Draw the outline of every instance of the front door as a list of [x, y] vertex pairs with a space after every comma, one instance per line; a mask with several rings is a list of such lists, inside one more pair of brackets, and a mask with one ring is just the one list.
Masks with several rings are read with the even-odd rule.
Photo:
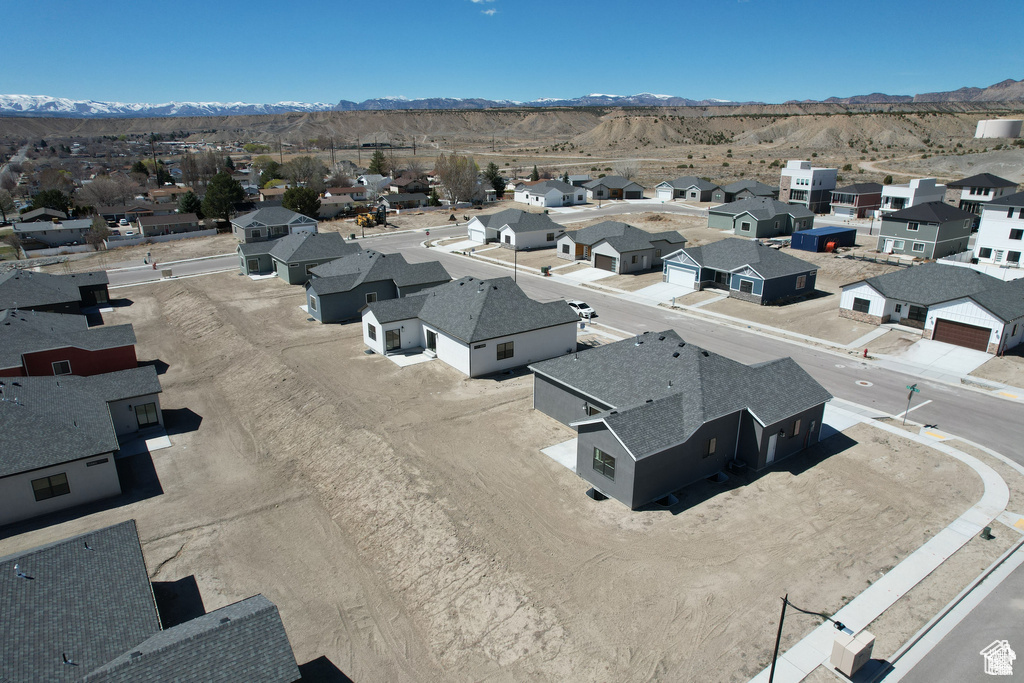
[[247, 268], [249, 273], [255, 273], [259, 272], [259, 263], [258, 259], [254, 258], [249, 258]]
[[401, 342], [400, 329], [395, 329], [386, 331], [386, 351], [392, 351], [401, 348]]
[[770, 465], [774, 462], [777, 444], [778, 434], [776, 433], [772, 433], [769, 438], [766, 459], [766, 465]]
[[431, 351], [436, 353], [436, 333], [431, 330], [426, 330], [426, 348]]
[[894, 240], [890, 239], [886, 239], [884, 245], [884, 253], [889, 254], [893, 253], [894, 247]]

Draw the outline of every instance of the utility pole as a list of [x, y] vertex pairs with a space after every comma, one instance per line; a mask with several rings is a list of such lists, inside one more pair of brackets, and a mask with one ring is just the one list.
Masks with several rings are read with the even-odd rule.
[[283, 164], [283, 146], [282, 139], [279, 135], [279, 155], [280, 163]]

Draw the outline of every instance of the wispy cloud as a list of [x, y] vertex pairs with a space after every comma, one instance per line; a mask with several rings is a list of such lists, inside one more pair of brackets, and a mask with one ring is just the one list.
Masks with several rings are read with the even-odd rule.
[[[488, 16], [494, 16], [498, 11], [494, 8], [489, 8], [491, 9], [481, 10], [481, 13]], [[471, 0], [472, 3], [480, 5], [493, 3], [496, 0]]]
[[482, 11], [482, 14], [490, 16], [492, 16], [497, 13], [497, 10], [493, 8], [490, 9]]

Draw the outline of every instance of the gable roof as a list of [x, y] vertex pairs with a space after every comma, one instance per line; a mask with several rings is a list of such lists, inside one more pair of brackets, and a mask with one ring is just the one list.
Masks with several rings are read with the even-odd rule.
[[883, 221], [889, 220], [902, 221], [916, 221], [932, 223], [944, 223], [956, 220], [974, 219], [975, 214], [958, 208], [941, 201], [933, 201], [909, 207], [883, 216]]
[[563, 228], [552, 220], [549, 215], [541, 213], [533, 213], [514, 208], [504, 210], [490, 215], [480, 216], [476, 218], [488, 228], [499, 229], [507, 225], [514, 233], [521, 233], [547, 231], [563, 232]]
[[752, 197], [709, 208], [709, 213], [737, 216], [743, 213], [750, 213], [757, 221], [770, 220], [780, 215], [790, 215], [795, 219], [813, 217], [814, 213], [804, 206], [796, 204], [788, 204], [770, 197]]
[[450, 281], [451, 277], [442, 265], [437, 261], [409, 264], [402, 254], [386, 254], [371, 250], [365, 250], [347, 255], [316, 267], [311, 272], [313, 277], [309, 284], [308, 289], [316, 294], [322, 295], [349, 291], [365, 282], [393, 281], [397, 287], [405, 287]]
[[106, 271], [96, 271], [63, 275], [35, 272], [17, 268], [0, 274], [0, 309], [29, 308], [64, 303], [81, 302], [81, 287], [105, 284], [109, 282]]
[[719, 186], [706, 180], [692, 176], [683, 176], [669, 181], [665, 181], [659, 184], [658, 187], [667, 185], [675, 189], [687, 189], [691, 187], [696, 187], [701, 191], [712, 191], [719, 188]]
[[994, 175], [989, 173], [981, 173], [953, 182], [947, 183], [947, 187], [957, 188], [970, 187], [986, 187], [991, 188], [1016, 187], [1016, 183]]
[[92, 229], [92, 220], [87, 218], [85, 219], [67, 219], [57, 223], [50, 221], [41, 221], [26, 223], [14, 223], [13, 228], [15, 232], [25, 233], [55, 231], [53, 232], [66, 231], [80, 231]]
[[583, 187], [590, 189], [602, 186], [612, 189], [623, 189], [631, 185], [635, 185], [642, 187], [637, 183], [621, 176], [604, 176], [606, 177], [596, 179], [586, 183], [584, 183]]
[[416, 318], [466, 343], [471, 343], [579, 321], [578, 315], [563, 301], [542, 303], [529, 298], [512, 279], [507, 277], [485, 280], [469, 276], [401, 298], [370, 303], [368, 308], [381, 323]]
[[654, 248], [652, 242], [663, 241], [671, 245], [682, 245], [686, 243], [686, 238], [676, 231], [667, 231], [655, 233], [651, 233], [622, 222], [614, 221], [605, 221], [594, 225], [565, 233], [574, 243], [592, 246], [602, 241], [606, 242], [621, 254], [627, 252]]
[[0, 369], [22, 365], [22, 354], [56, 348], [71, 347], [92, 351], [134, 345], [136, 338], [131, 324], [109, 326], [89, 327], [86, 317], [78, 315], [7, 309], [0, 311]]
[[749, 240], [738, 238], [728, 238], [703, 245], [680, 250], [701, 266], [722, 271], [735, 271], [749, 265], [766, 280], [781, 277], [803, 274], [818, 269], [816, 265], [762, 244], [756, 240]]
[[565, 194], [571, 194], [579, 189], [572, 185], [556, 179], [552, 179], [533, 183], [525, 188], [528, 194], [537, 194], [544, 195], [553, 190]]
[[583, 422], [600, 420], [605, 422], [635, 458], [639, 459], [685, 441], [705, 422], [742, 410], [750, 411], [763, 425], [771, 424], [830, 400], [832, 396], [789, 357], [748, 366], [686, 343], [672, 329], [658, 333], [647, 333], [631, 338], [531, 365], [530, 369], [613, 408]]
[[301, 232], [278, 238], [269, 252], [271, 257], [285, 263], [291, 263], [315, 260], [333, 259], [359, 251], [360, 245], [354, 242], [346, 243], [341, 234], [332, 232], [318, 233]]
[[237, 217], [231, 221], [232, 225], [242, 228], [312, 224], [317, 224], [315, 220], [293, 211], [279, 206], [262, 208], [244, 215]]
[[778, 188], [770, 186], [755, 180], [743, 179], [726, 185], [721, 188], [727, 193], [732, 194], [736, 194], [744, 190], [748, 191], [755, 195], [772, 197], [778, 193]]

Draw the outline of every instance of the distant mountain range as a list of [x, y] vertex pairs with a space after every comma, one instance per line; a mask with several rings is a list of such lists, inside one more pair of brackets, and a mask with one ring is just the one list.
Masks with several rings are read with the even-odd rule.
[[[0, 95], [0, 116], [95, 118], [124, 118], [279, 114], [290, 112], [393, 110], [477, 110], [495, 108], [608, 107], [680, 107], [766, 104], [761, 102], [735, 102], [718, 99], [694, 100], [677, 96], [643, 93], [626, 96], [595, 93], [576, 98], [543, 98], [527, 102], [473, 98], [441, 98], [407, 99], [403, 97], [374, 98], [360, 102], [342, 100], [335, 104], [325, 103], [281, 102], [271, 104], [204, 102], [172, 102], [157, 104], [109, 102], [26, 95]], [[832, 97], [820, 102], [842, 104], [871, 104], [937, 102], [982, 102], [1024, 100], [1024, 80], [1016, 81], [1010, 79], [986, 88], [967, 87], [948, 92], [925, 93], [912, 96], [874, 94], [840, 98]], [[784, 104], [798, 104], [819, 102], [814, 100], [791, 101]]]

